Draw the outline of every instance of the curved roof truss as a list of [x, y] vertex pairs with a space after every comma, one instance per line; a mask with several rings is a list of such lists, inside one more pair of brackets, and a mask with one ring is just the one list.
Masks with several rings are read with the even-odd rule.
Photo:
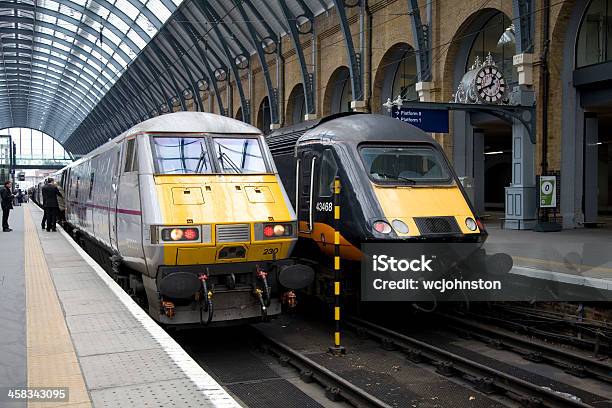
[[2, 127], [28, 127], [41, 130], [63, 142], [89, 114], [146, 46], [156, 35], [183, 0], [2, 0], [0, 4], [0, 117]]

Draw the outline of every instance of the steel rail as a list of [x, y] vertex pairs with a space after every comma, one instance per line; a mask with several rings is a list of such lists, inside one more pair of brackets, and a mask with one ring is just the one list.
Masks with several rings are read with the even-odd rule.
[[[521, 322], [512, 320], [513, 318], [504, 318], [487, 314], [478, 314], [474, 312], [470, 312], [470, 316], [490, 324], [493, 324], [510, 329], [519, 331], [526, 334], [537, 336], [541, 338], [553, 339], [568, 344], [587, 350], [592, 350], [597, 354], [603, 352], [610, 352], [610, 337], [606, 332], [602, 331], [603, 327], [599, 328], [591, 326], [586, 326], [581, 322], [574, 322], [567, 320], [554, 319], [549, 318], [544, 321]], [[583, 336], [587, 335], [593, 338], [580, 337], [576, 335], [564, 334], [551, 331], [551, 329], [545, 329], [536, 327], [537, 324], [566, 324], [569, 328], [582, 334]], [[529, 314], [522, 314], [523, 317], [527, 317], [544, 319], [540, 316]], [[520, 314], [517, 312], [509, 311], [512, 314]]]
[[460, 374], [467, 380], [475, 384], [477, 389], [487, 394], [506, 393], [509, 398], [515, 397], [525, 406], [540, 406], [553, 408], [570, 407], [586, 408], [591, 406], [579, 400], [571, 398], [562, 393], [541, 387], [496, 369], [487, 366], [417, 339], [394, 331], [370, 322], [351, 317], [345, 321], [345, 325], [357, 331], [363, 332], [379, 340], [390, 349], [394, 347], [406, 352], [411, 360], [416, 363], [427, 362], [436, 366], [439, 373], [446, 376]]
[[466, 333], [472, 338], [486, 343], [497, 348], [511, 351], [520, 354], [526, 359], [536, 362], [541, 362], [559, 367], [571, 374], [580, 377], [589, 376], [608, 383], [612, 383], [612, 364], [597, 360], [566, 350], [557, 348], [510, 333], [479, 323], [474, 322], [458, 317], [441, 313], [437, 314], [452, 324], [450, 328]]
[[270, 346], [268, 350], [278, 357], [282, 364], [290, 365], [299, 370], [301, 379], [306, 382], [316, 382], [326, 388], [326, 396], [330, 399], [336, 401], [343, 400], [356, 407], [370, 407], [391, 408], [391, 405], [384, 402], [323, 366], [285, 344], [269, 336], [257, 327], [252, 327], [262, 340]]

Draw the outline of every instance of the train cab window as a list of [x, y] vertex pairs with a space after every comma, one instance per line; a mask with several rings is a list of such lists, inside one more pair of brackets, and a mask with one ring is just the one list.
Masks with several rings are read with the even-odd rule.
[[126, 146], [125, 163], [124, 168], [124, 172], [131, 172], [137, 170], [137, 163], [136, 146], [135, 139], [127, 140]]
[[160, 136], [151, 138], [154, 165], [156, 174], [195, 174], [210, 173], [213, 171], [207, 148], [206, 138], [202, 137], [174, 137]]
[[360, 149], [361, 156], [370, 178], [377, 183], [409, 184], [446, 183], [451, 181], [450, 172], [444, 159], [438, 151], [430, 147], [398, 146], [367, 146]]
[[333, 195], [334, 185], [334, 180], [338, 169], [333, 153], [330, 149], [326, 149], [323, 153], [321, 158], [319, 176], [319, 196], [324, 197], [330, 197]]
[[89, 190], [89, 194], [88, 195], [90, 200], [92, 198], [94, 183], [95, 177], [95, 173], [92, 171], [90, 175], [90, 181]]
[[240, 174], [249, 173], [265, 173], [269, 172], [264, 159], [258, 138], [213, 138], [214, 155], [218, 165], [222, 173], [236, 173]]

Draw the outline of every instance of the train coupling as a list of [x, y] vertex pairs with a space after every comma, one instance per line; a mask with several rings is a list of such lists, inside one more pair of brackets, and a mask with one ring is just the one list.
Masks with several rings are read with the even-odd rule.
[[171, 319], [175, 317], [176, 311], [174, 303], [172, 301], [168, 301], [162, 300], [161, 303], [160, 313], [164, 315]]
[[288, 291], [283, 293], [281, 300], [282, 304], [286, 305], [290, 308], [293, 308], [297, 306], [297, 297], [294, 291]]

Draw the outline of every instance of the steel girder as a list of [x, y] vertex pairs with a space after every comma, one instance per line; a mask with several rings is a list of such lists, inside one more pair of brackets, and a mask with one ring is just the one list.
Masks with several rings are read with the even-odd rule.
[[408, 14], [411, 16], [413, 39], [415, 43], [414, 47], [416, 54], [417, 73], [418, 81], [423, 82], [428, 82], [432, 79], [431, 64], [430, 27], [422, 22], [418, 0], [409, 0], [408, 5], [409, 9]]
[[264, 51], [256, 30], [252, 22], [246, 12], [242, 4], [241, 0], [233, 0], [235, 5], [246, 25], [253, 45], [256, 51], [265, 81], [270, 105], [270, 118], [272, 124], [279, 124], [278, 105], [278, 90], [273, 87], [268, 66], [266, 59], [266, 55]]
[[[187, 0], [186, 4], [171, 17], [173, 22], [166, 25], [128, 69], [124, 77], [117, 81], [103, 99], [70, 137], [69, 144], [87, 139], [88, 127], [96, 126], [99, 142], [116, 135], [135, 119], [135, 112], [142, 116], [161, 112], [162, 101], [170, 107], [175, 96], [185, 109], [183, 90], [187, 88], [195, 90], [197, 100], [199, 93], [198, 79], [203, 78], [207, 80], [217, 96], [217, 103], [225, 111], [223, 100], [217, 87], [216, 70], [222, 69], [235, 80], [244, 117], [248, 121], [251, 115], [251, 107], [241, 80], [240, 70], [245, 67], [237, 67], [238, 56], [249, 58], [256, 53], [261, 65], [271, 109], [271, 123], [279, 123], [278, 110], [278, 91], [273, 85], [262, 40], [269, 37], [279, 47], [277, 33], [284, 32], [295, 37], [296, 55], [303, 54], [298, 32], [294, 30], [296, 23], [295, 16], [300, 15], [300, 8], [304, 11], [303, 15], [312, 16], [314, 9], [318, 13], [327, 9], [329, 3], [322, 0], [298, 0], [268, 3], [258, 4], [249, 0], [233, 0], [229, 8], [222, 0]], [[148, 101], [149, 106], [142, 102], [139, 107], [131, 107], [131, 118], [127, 118], [130, 112], [116, 113], [113, 108], [127, 106], [126, 97], [136, 101], [134, 95], [138, 95], [140, 102]], [[311, 103], [306, 102], [307, 109], [314, 111], [314, 85], [309, 85], [303, 76], [305, 99], [310, 93]], [[363, 94], [362, 68], [352, 63], [355, 68], [353, 78], [357, 77], [362, 85], [352, 86], [357, 93]], [[360, 62], [359, 55], [353, 51], [349, 53]], [[307, 67], [306, 60], [302, 58], [301, 67]], [[205, 22], [196, 27], [192, 21]], [[197, 104], [203, 109], [203, 105], [198, 99]], [[343, 26], [347, 27], [345, 13]], [[115, 118], [108, 117], [112, 113]]]
[[513, 0], [513, 20], [515, 28], [515, 36], [516, 52], [517, 54], [533, 52], [533, 36], [535, 21], [534, 4], [533, 0]]
[[[221, 110], [223, 109], [223, 102], [219, 92], [218, 85], [215, 78], [213, 70], [205, 51], [201, 46], [199, 42], [203, 40], [201, 36], [190, 21], [189, 22], [180, 9], [177, 14], [180, 24], [178, 27], [186, 33], [193, 43], [202, 61], [206, 71], [206, 74], [202, 73], [202, 77], [206, 77], [209, 86], [213, 86], [218, 103]], [[198, 96], [198, 101], [203, 112], [204, 109], [203, 102], [200, 95], [200, 89], [195, 83], [194, 90]]]
[[[239, 71], [234, 62], [234, 57], [230, 50], [230, 46], [222, 34], [218, 24], [212, 23], [212, 29], [221, 43], [221, 47], [226, 57], [226, 63], [232, 71], [238, 89], [241, 102], [241, 106], [244, 113], [243, 116], [243, 121], [250, 123], [250, 102], [246, 98], [242, 84]], [[213, 8], [208, 6], [208, 1], [204, 0], [195, 0], [194, 2], [209, 20], [219, 22], [221, 19]], [[223, 106], [222, 99], [216, 88], [216, 80], [213, 73], [212, 79], [215, 85], [215, 92], [218, 100], [219, 106]], [[231, 31], [224, 25], [221, 26], [231, 35]], [[246, 52], [246, 49], [242, 48], [242, 44], [238, 44], [241, 48], [242, 52]]]
[[297, 55], [300, 67], [304, 92], [304, 98], [306, 110], [307, 113], [312, 114], [316, 113], [315, 98], [315, 88], [312, 74], [308, 72], [308, 70], [300, 40], [300, 35], [297, 28], [296, 17], [291, 12], [284, 0], [278, 0], [278, 2], [288, 23], [291, 39]]
[[[176, 93], [176, 95], [179, 99], [182, 110], [187, 110], [183, 94], [183, 89], [179, 86], [175, 76], [172, 69], [172, 63], [161, 49], [157, 42], [152, 42], [151, 45], [160, 59], [168, 75]], [[173, 103], [172, 98], [169, 102], [172, 111], [173, 108]], [[163, 72], [160, 74], [163, 75]]]
[[[164, 35], [166, 35], [174, 48], [177, 50], [182, 65], [189, 78], [189, 81], [193, 95], [193, 97], [196, 103], [196, 110], [201, 111], [203, 110], [203, 105], [200, 94], [199, 89], [197, 86], [197, 82], [188, 64], [185, 60], [188, 59], [196, 68], [199, 65], [192, 60], [191, 54], [186, 51], [180, 43], [170, 31], [169, 29], [167, 30], [163, 30]], [[203, 72], [200, 71], [196, 73], [199, 77], [203, 77]]]
[[[343, 0], [333, 0], [340, 22], [340, 27], [343, 35], [349, 62], [349, 70], [352, 88], [352, 96], [355, 101], [364, 99], [363, 84], [363, 73], [361, 59], [362, 61], [361, 54], [356, 52], [353, 42], [349, 24], [346, 13], [345, 5]], [[360, 2], [366, 0], [359, 0]]]

